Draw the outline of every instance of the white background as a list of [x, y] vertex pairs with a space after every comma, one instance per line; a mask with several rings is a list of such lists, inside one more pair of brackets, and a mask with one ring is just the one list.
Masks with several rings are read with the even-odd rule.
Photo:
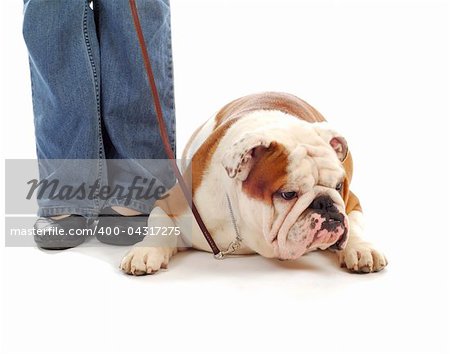
[[[255, 256], [218, 262], [206, 253], [190, 252], [176, 256], [167, 270], [154, 276], [135, 278], [122, 275], [117, 267], [126, 247], [88, 247], [53, 253], [31, 248], [0, 248], [2, 267], [2, 349], [6, 352], [118, 352], [201, 351], [391, 352], [444, 352], [449, 350], [449, 116], [449, 7], [447, 1], [328, 1], [172, 0], [173, 41], [179, 149], [183, 146], [193, 130], [225, 103], [244, 94], [267, 90], [287, 91], [302, 97], [314, 106], [347, 137], [355, 162], [354, 189], [362, 201], [367, 221], [367, 237], [387, 254], [390, 264], [384, 272], [368, 275], [353, 275], [339, 269], [333, 256], [310, 254], [295, 262], [278, 262]], [[29, 73], [26, 50], [21, 35], [22, 1], [1, 1], [1, 96], [2, 152], [5, 158], [33, 158], [35, 153]]]

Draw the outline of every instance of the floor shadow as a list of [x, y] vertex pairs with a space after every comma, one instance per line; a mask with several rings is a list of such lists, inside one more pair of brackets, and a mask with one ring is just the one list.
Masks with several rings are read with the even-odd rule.
[[[212, 275], [216, 277], [230, 277], [243, 272], [255, 278], [261, 277], [282, 271], [308, 272], [320, 273], [329, 272], [331, 266], [339, 269], [336, 255], [329, 252], [318, 251], [309, 253], [296, 260], [285, 260], [271, 259], [256, 255], [233, 256], [220, 260], [216, 260], [211, 253], [192, 249], [180, 252], [172, 258], [169, 264], [169, 270], [173, 270], [170, 277], [172, 279], [178, 279], [210, 277]], [[91, 237], [78, 247], [62, 251], [46, 250], [40, 249], [40, 251], [50, 255], [57, 254], [64, 252], [76, 253], [108, 263], [116, 271], [120, 272], [119, 265], [122, 258], [132, 246], [117, 246], [104, 244], [98, 241], [95, 237]], [[164, 276], [168, 271], [163, 270], [155, 275]]]

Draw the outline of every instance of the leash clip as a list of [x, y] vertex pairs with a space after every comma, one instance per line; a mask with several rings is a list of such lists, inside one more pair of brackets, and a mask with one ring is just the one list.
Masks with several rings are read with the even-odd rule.
[[214, 258], [218, 260], [221, 260], [232, 254], [237, 250], [239, 249], [241, 245], [242, 239], [240, 236], [237, 236], [236, 239], [231, 242], [228, 247], [226, 251], [221, 251], [213, 256], [215, 257]]

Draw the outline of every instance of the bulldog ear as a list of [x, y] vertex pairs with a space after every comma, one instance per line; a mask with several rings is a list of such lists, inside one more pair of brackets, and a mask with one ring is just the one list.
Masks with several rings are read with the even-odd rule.
[[347, 156], [348, 152], [348, 145], [346, 139], [338, 133], [332, 129], [328, 127], [327, 123], [317, 123], [315, 129], [316, 131], [323, 140], [328, 143], [332, 147], [340, 161], [344, 161]]
[[338, 157], [341, 162], [344, 161], [347, 156], [348, 152], [348, 145], [345, 139], [341, 136], [334, 136], [329, 142], [333, 149], [336, 153]]
[[246, 179], [253, 166], [256, 157], [267, 149], [270, 145], [272, 141], [264, 137], [253, 135], [247, 135], [232, 145], [225, 154], [222, 159], [222, 164], [230, 178], [236, 178], [242, 181]]

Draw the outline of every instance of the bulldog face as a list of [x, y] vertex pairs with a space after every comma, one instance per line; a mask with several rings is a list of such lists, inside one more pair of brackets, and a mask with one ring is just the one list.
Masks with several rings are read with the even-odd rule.
[[247, 133], [239, 137], [223, 157], [222, 162], [228, 175], [232, 179], [239, 194], [239, 212], [247, 227], [256, 231], [261, 237], [247, 238], [243, 234], [246, 245], [263, 256], [284, 259], [296, 259], [307, 252], [318, 248], [323, 249], [329, 248], [344, 249], [347, 239], [348, 223], [343, 196], [346, 179], [345, 172], [342, 163], [347, 154], [347, 145], [345, 139], [322, 123], [307, 123], [297, 120], [289, 120], [280, 126], [267, 127], [251, 133]]

